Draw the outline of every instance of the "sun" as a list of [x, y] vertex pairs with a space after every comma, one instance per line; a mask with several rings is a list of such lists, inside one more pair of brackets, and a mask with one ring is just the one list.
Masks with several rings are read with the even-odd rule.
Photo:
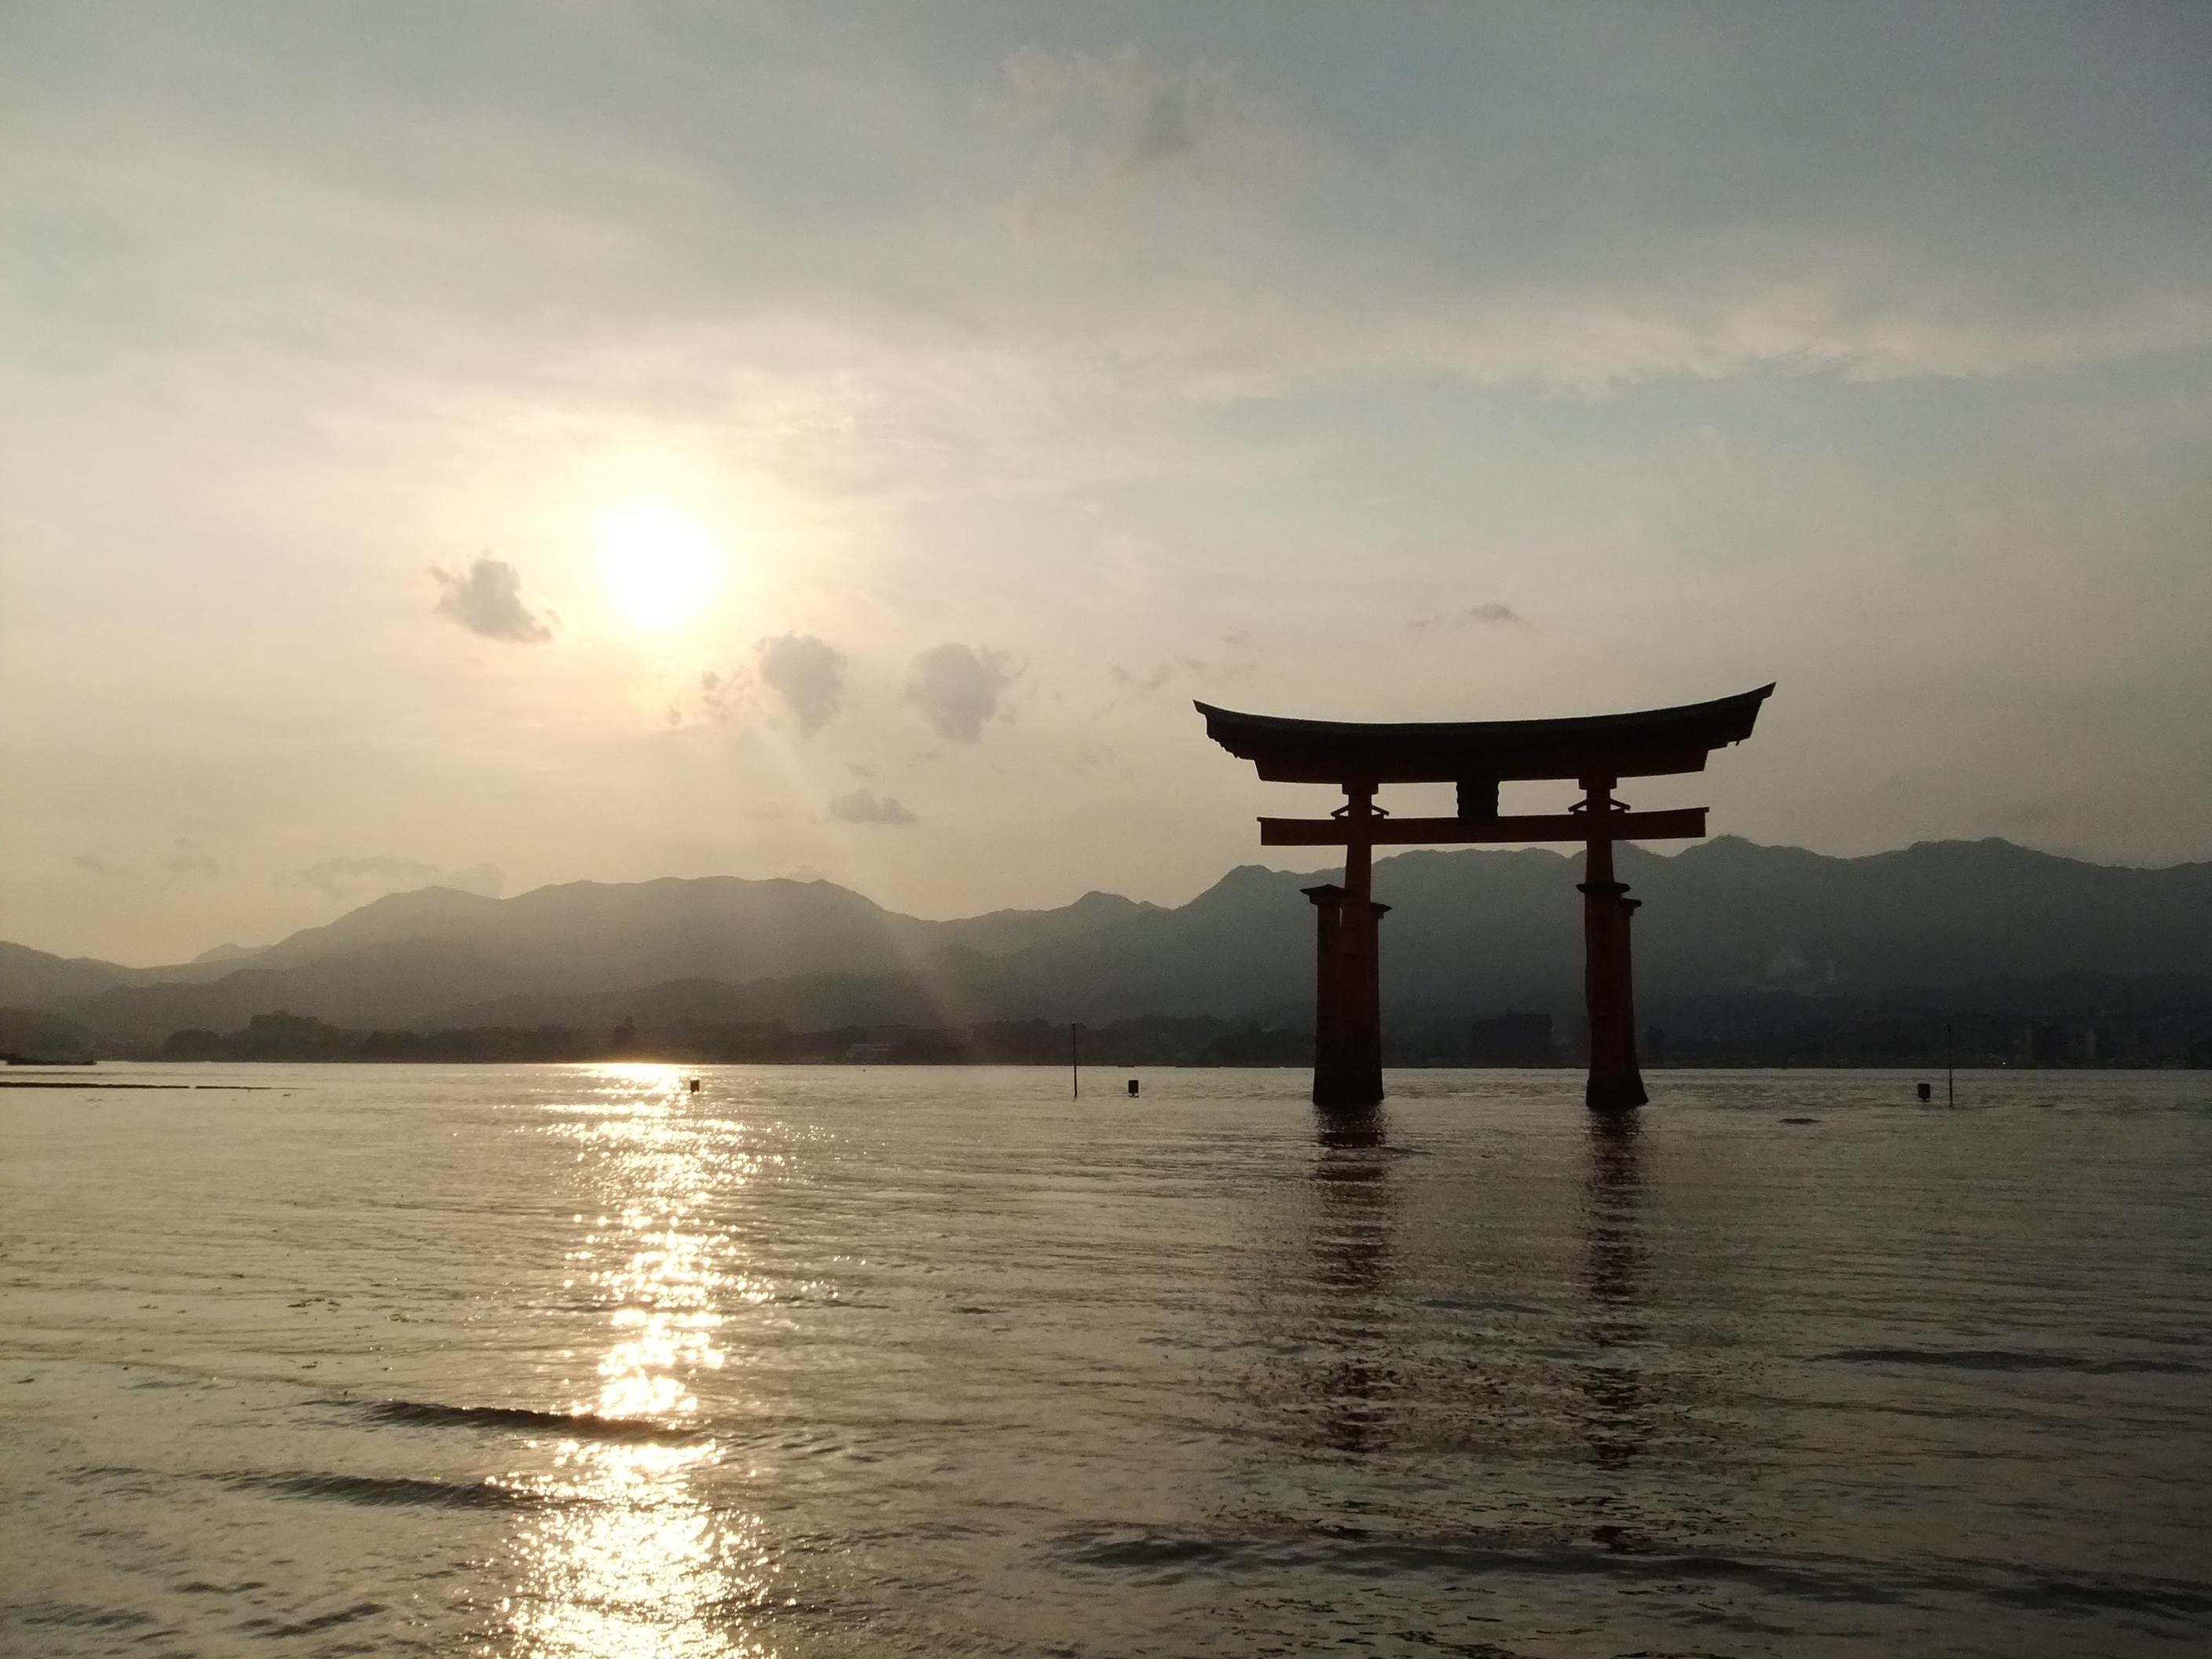
[[659, 633], [678, 627], [695, 615], [717, 586], [724, 563], [722, 550], [707, 530], [685, 513], [657, 498], [629, 501], [608, 512], [599, 521], [598, 536], [602, 579], [617, 610], [632, 628]]

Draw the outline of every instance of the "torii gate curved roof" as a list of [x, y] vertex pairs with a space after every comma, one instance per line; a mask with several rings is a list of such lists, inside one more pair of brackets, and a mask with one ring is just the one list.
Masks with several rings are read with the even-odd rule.
[[1262, 781], [1317, 783], [1398, 783], [1648, 776], [1702, 771], [1711, 750], [1747, 739], [1773, 684], [1751, 691], [1702, 703], [1607, 715], [1505, 721], [1391, 723], [1313, 720], [1246, 714], [1196, 702], [1212, 738], [1234, 756], [1253, 761]]

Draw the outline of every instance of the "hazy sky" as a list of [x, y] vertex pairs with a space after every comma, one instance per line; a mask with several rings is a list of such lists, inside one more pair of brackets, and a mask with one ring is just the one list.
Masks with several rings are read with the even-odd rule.
[[1753, 741], [1696, 777], [1624, 789], [1636, 805], [1710, 802], [1717, 830], [1842, 853], [1987, 834], [2112, 862], [2212, 858], [2212, 10], [2205, 4], [1273, 5], [116, 3], [15, 0], [0, 10], [0, 938], [145, 963], [279, 933], [430, 879], [504, 892], [571, 878], [818, 873], [922, 915], [1063, 902], [1095, 886], [1177, 902], [1258, 852], [1251, 816], [1329, 805], [1319, 793], [1267, 787], [1206, 742], [1188, 701], [1343, 717], [1486, 718], [1653, 706], [1780, 683]]

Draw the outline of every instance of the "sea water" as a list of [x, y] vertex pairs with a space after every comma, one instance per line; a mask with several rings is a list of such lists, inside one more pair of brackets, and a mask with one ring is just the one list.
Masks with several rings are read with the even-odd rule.
[[1085, 1079], [1042, 1070], [635, 1066], [106, 1066], [0, 1096], [0, 1652], [80, 1655], [2099, 1654], [2206, 1650], [2212, 1604], [2212, 1079], [2200, 1073], [1966, 1074], [1956, 1106], [1920, 1105], [1905, 1073], [1652, 1073], [1653, 1103], [1630, 1123], [1592, 1122], [1571, 1073], [1400, 1073], [1372, 1122], [1317, 1119], [1296, 1073], [1168, 1071]]

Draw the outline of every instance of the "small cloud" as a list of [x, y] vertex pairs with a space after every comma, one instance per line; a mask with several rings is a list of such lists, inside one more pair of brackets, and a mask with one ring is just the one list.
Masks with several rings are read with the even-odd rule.
[[842, 653], [817, 636], [789, 634], [757, 642], [761, 678], [783, 698], [805, 734], [816, 732], [838, 713], [843, 698], [846, 658]]
[[981, 727], [999, 713], [1005, 692], [1015, 674], [1001, 653], [946, 642], [918, 655], [906, 696], [919, 705], [933, 730], [948, 740], [970, 744], [979, 742]]
[[1259, 663], [1249, 656], [1228, 658], [1218, 661], [1192, 656], [1158, 660], [1148, 668], [1139, 670], [1117, 663], [1109, 665], [1109, 673], [1115, 692], [1104, 708], [1110, 709], [1122, 701], [1153, 696], [1175, 679], [1211, 689], [1225, 688], [1258, 672]]
[[1135, 127], [1133, 149], [1136, 160], [1141, 164], [1154, 165], [1191, 159], [1198, 154], [1199, 144], [1190, 109], [1180, 89], [1164, 87], [1156, 88], [1146, 104]]
[[178, 836], [173, 842], [172, 851], [164, 861], [165, 867], [173, 876], [211, 877], [222, 872], [223, 866], [218, 859], [207, 851], [196, 836]]
[[1139, 672], [1117, 663], [1109, 665], [1110, 677], [1118, 690], [1137, 696], [1142, 696], [1158, 691], [1165, 684], [1171, 671], [1170, 664], [1157, 663], [1148, 671]]
[[535, 614], [523, 601], [519, 573], [513, 564], [485, 556], [476, 559], [464, 576], [433, 566], [428, 572], [441, 589], [434, 613], [450, 617], [471, 632], [486, 638], [507, 642], [528, 644], [547, 642], [554, 636], [550, 615]]
[[[732, 671], [709, 669], [700, 673], [697, 710], [703, 718], [717, 722], [728, 721], [743, 712], [748, 701], [749, 678]], [[684, 700], [679, 697], [670, 701], [671, 724], [684, 723]]]
[[1043, 127], [1052, 137], [1047, 155], [1058, 167], [1110, 178], [1176, 167], [1194, 173], [1269, 137], [1282, 137], [1282, 112], [1270, 100], [1246, 88], [1233, 66], [1218, 68], [1201, 58], [1183, 66], [1164, 63], [1133, 44], [1104, 56], [1079, 52], [1062, 58], [1032, 46], [1017, 51], [1004, 63], [1009, 113], [1024, 125]]
[[901, 802], [893, 797], [878, 795], [873, 790], [864, 787], [833, 799], [829, 805], [829, 816], [836, 822], [899, 826], [916, 823], [916, 816]]
[[1519, 624], [1524, 620], [1512, 606], [1491, 601], [1469, 606], [1456, 611], [1442, 615], [1431, 613], [1414, 619], [1407, 624], [1407, 632], [1418, 635], [1435, 631], [1455, 631], [1473, 626], [1504, 626]]

